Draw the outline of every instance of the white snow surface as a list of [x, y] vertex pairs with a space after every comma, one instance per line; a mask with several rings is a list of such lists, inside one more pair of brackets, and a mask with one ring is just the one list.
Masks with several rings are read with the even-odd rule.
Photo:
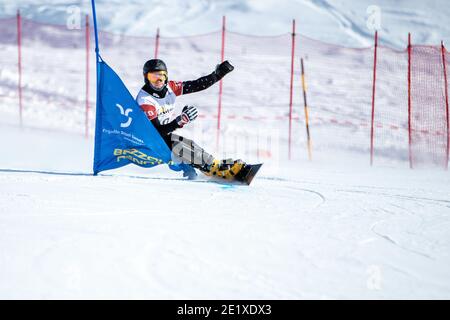
[[[377, 129], [375, 166], [370, 168], [368, 154], [372, 51], [342, 51], [335, 47], [307, 45], [304, 37], [299, 55], [306, 53], [313, 143], [313, 161], [307, 161], [304, 127], [301, 120], [294, 122], [293, 161], [287, 161], [286, 121], [229, 120], [223, 122], [224, 136], [230, 137], [227, 155], [265, 164], [251, 186], [231, 186], [212, 182], [201, 176], [197, 181], [186, 181], [163, 165], [149, 170], [131, 166], [92, 176], [94, 114], [90, 114], [90, 135], [84, 139], [84, 47], [60, 47], [54, 43], [42, 42], [28, 33], [23, 46], [24, 71], [24, 129], [18, 125], [17, 98], [17, 49], [14, 43], [1, 44], [0, 97], [0, 142], [3, 150], [0, 162], [0, 298], [57, 298], [275, 299], [297, 299], [304, 298], [337, 299], [450, 298], [450, 181], [448, 171], [428, 168], [408, 169], [405, 118], [404, 60], [399, 60], [399, 80], [388, 76], [379, 85], [381, 107], [399, 112], [382, 123], [398, 125], [399, 132]], [[366, 1], [277, 1], [278, 7], [267, 1], [144, 1], [155, 9], [142, 11], [143, 1], [98, 1], [101, 29], [137, 35], [153, 35], [157, 25], [164, 35], [176, 36], [199, 33], [219, 30], [221, 15], [226, 13], [230, 30], [254, 34], [287, 34], [273, 39], [273, 50], [268, 51], [265, 40], [230, 34], [228, 39], [237, 46], [226, 51], [237, 69], [224, 80], [224, 117], [269, 115], [286, 117], [290, 47], [290, 20], [296, 17], [301, 32], [319, 40], [354, 46], [370, 46], [373, 34], [365, 29]], [[405, 32], [412, 31], [417, 42], [437, 43], [448, 35], [448, 6], [443, 2], [369, 1], [382, 7], [383, 38], [393, 46], [404, 48]], [[215, 34], [205, 38], [205, 42], [167, 38], [161, 49], [175, 79], [193, 79], [213, 69], [219, 57]], [[129, 50], [132, 38], [123, 43], [119, 40], [102, 52], [134, 95], [142, 84], [140, 69], [150, 49], [144, 46]], [[179, 99], [199, 106], [202, 118], [183, 132], [213, 152], [218, 85], [206, 91]], [[88, 12], [89, 2], [58, 1], [46, 6], [37, 0], [0, 1], [1, 15], [11, 16], [19, 6], [25, 17], [64, 24], [68, 4], [80, 5]], [[239, 151], [236, 141], [243, 137], [258, 138], [256, 146]], [[295, 91], [294, 116], [301, 118], [303, 107], [299, 91]], [[276, 149], [262, 145], [268, 132]], [[257, 73], [268, 59], [275, 68]], [[319, 121], [319, 117], [343, 123], [350, 120], [351, 126]], [[274, 83], [274, 90], [260, 94], [268, 83]], [[245, 101], [238, 100], [242, 87], [246, 87]], [[295, 87], [300, 88], [297, 60]], [[170, 8], [174, 10], [170, 19], [163, 14]], [[248, 51], [241, 52], [240, 42], [248, 45]], [[92, 107], [95, 97], [92, 71]]]
[[332, 164], [324, 159], [281, 164], [277, 175], [268, 174], [263, 168], [251, 186], [230, 186], [211, 182], [203, 178], [195, 181], [185, 181], [162, 166], [148, 171], [132, 166], [94, 176], [90, 176], [93, 141], [75, 135], [2, 126], [1, 132], [3, 153], [0, 167], [0, 299], [94, 298], [179, 299], [364, 299], [397, 298], [450, 299], [450, 186], [447, 172], [403, 169], [396, 167], [368, 167], [365, 160], [341, 157]]

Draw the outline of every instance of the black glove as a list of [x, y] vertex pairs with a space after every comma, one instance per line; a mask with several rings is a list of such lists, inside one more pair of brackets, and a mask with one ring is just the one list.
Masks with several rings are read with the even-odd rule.
[[226, 74], [232, 71], [233, 71], [234, 68], [227, 60], [216, 66], [215, 73], [220, 81]]
[[188, 106], [186, 105], [183, 109], [181, 115], [179, 115], [176, 119], [177, 122], [180, 127], [182, 127], [186, 124], [196, 119], [198, 114], [198, 110], [193, 106]]

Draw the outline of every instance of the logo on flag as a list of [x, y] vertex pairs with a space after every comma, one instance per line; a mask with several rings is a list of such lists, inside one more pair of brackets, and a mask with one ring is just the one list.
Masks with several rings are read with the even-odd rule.
[[120, 104], [116, 104], [116, 107], [118, 107], [120, 111], [121, 114], [127, 117], [128, 120], [124, 123], [122, 123], [119, 125], [123, 128], [129, 127], [132, 121], [132, 118], [127, 115], [133, 111], [131, 110], [133, 109], [129, 108], [124, 111], [124, 109]]

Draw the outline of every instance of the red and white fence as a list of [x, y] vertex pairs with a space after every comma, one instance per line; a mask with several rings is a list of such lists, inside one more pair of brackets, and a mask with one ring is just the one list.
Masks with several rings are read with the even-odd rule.
[[[221, 31], [201, 35], [175, 38], [162, 37], [158, 28], [155, 36], [135, 37], [103, 32], [99, 36], [102, 57], [117, 71], [132, 93], [136, 94], [143, 82], [141, 69], [144, 62], [153, 57], [164, 59], [169, 67], [169, 78], [176, 80], [189, 80], [210, 73], [218, 62], [229, 59], [236, 68], [216, 86], [200, 93], [179, 97], [180, 106], [186, 103], [198, 105], [202, 112], [206, 142], [215, 147], [221, 145], [224, 137], [238, 139], [244, 129], [249, 131], [278, 130], [280, 139], [286, 142], [286, 158], [295, 159], [307, 155], [308, 137], [309, 132], [314, 151], [348, 150], [366, 154], [371, 164], [384, 159], [404, 159], [413, 168], [429, 163], [448, 169], [449, 148], [448, 67], [449, 54], [443, 44], [436, 46], [413, 45], [411, 41], [405, 50], [396, 50], [379, 45], [378, 33], [375, 34], [375, 45], [371, 48], [347, 48], [314, 40], [297, 33], [295, 20], [292, 24], [292, 31], [283, 35], [268, 37], [244, 35], [227, 30], [224, 16]], [[93, 107], [95, 103], [95, 72], [90, 71], [95, 65], [92, 42], [93, 38], [87, 15], [84, 28], [71, 30], [64, 26], [42, 24], [21, 17], [19, 13], [13, 18], [0, 20], [1, 71], [0, 76], [0, 110], [10, 114], [17, 113], [20, 125], [59, 128], [91, 135], [94, 124]], [[305, 112], [300, 57], [305, 61], [307, 87], [310, 129], [305, 133]]]

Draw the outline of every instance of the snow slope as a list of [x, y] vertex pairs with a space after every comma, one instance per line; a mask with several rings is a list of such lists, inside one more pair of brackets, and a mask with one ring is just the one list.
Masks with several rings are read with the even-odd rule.
[[[361, 1], [341, 0], [229, 0], [222, 1], [206, 0], [185, 1], [179, 0], [154, 1], [140, 0], [127, 1], [125, 6], [121, 0], [97, 0], [100, 29], [132, 35], [148, 36], [154, 34], [157, 27], [161, 27], [162, 36], [174, 36], [191, 35], [219, 30], [221, 26], [221, 15], [227, 15], [227, 27], [233, 31], [249, 34], [264, 35], [276, 35], [291, 32], [291, 20], [296, 18], [298, 25], [298, 32], [318, 40], [355, 47], [368, 46], [373, 43], [373, 31], [367, 28], [367, 19], [371, 11], [370, 6], [377, 6], [381, 11], [381, 42], [400, 48], [406, 47], [407, 32], [413, 32], [415, 43], [439, 44], [441, 40], [450, 41], [450, 27], [447, 22], [450, 10], [445, 0], [420, 1], [366, 0]], [[4, 0], [0, 1], [0, 17], [15, 15], [17, 9], [20, 8], [25, 17], [47, 22], [65, 25], [68, 16], [73, 12], [72, 6], [79, 7], [82, 13], [90, 13], [90, 1], [57, 0], [50, 4], [41, 0], [23, 0], [19, 1]]]
[[[207, 180], [185, 181], [163, 166], [147, 170], [130, 166], [92, 177], [93, 137], [83, 138], [84, 48], [58, 48], [58, 44], [43, 42], [30, 37], [24, 43], [24, 129], [18, 127], [16, 85], [16, 45], [2, 44], [0, 82], [0, 142], [3, 150], [0, 164], [0, 298], [167, 298], [171, 299], [302, 298], [450, 298], [450, 184], [448, 172], [428, 169], [410, 171], [393, 146], [407, 146], [401, 138], [383, 135], [393, 162], [376, 161], [376, 166], [368, 167], [367, 128], [345, 127], [317, 122], [315, 116], [338, 117], [338, 121], [367, 119], [365, 95], [354, 95], [371, 88], [357, 76], [349, 81], [339, 73], [370, 65], [371, 54], [353, 54], [340, 71], [332, 59], [344, 53], [337, 49], [326, 50], [320, 61], [311, 56], [306, 65], [318, 78], [309, 78], [312, 111], [313, 163], [306, 160], [303, 122], [294, 122], [294, 132], [302, 132], [294, 141], [295, 162], [282, 161], [287, 153], [285, 122], [230, 121], [224, 125], [225, 134], [235, 139], [225, 151], [248, 160], [265, 162], [260, 174], [249, 187], [218, 184]], [[342, 1], [278, 1], [280, 7], [264, 1], [160, 1], [152, 11], [142, 11], [142, 1], [134, 0], [117, 10], [118, 1], [98, 1], [102, 29], [146, 35], [147, 21], [157, 21], [165, 35], [195, 34], [215, 30], [222, 14], [227, 14], [230, 29], [242, 32], [275, 34], [288, 32], [293, 11], [304, 33], [318, 39], [356, 46], [371, 44], [371, 33], [364, 30], [367, 3]], [[383, 11], [383, 32], [393, 45], [402, 46], [404, 33], [411, 28], [419, 41], [435, 43], [447, 34], [444, 2], [415, 3], [379, 1]], [[248, 55], [240, 53], [240, 47], [227, 51], [237, 69], [225, 79], [224, 119], [236, 112], [235, 97], [244, 83], [268, 58], [277, 68], [253, 80], [259, 84], [276, 83], [276, 90], [285, 90], [288, 82], [281, 76], [289, 71], [289, 47], [285, 52], [282, 44], [290, 42], [287, 36], [273, 39], [273, 55], [261, 55], [258, 45], [249, 46]], [[199, 49], [192, 42], [167, 39], [163, 46], [174, 77], [185, 80], [213, 69], [219, 56], [216, 44], [211, 41]], [[211, 147], [218, 90], [217, 85], [204, 93], [183, 97], [179, 101], [199, 105], [203, 116], [190, 128], [183, 129], [203, 146]], [[138, 47], [123, 60], [125, 44], [119, 41], [114, 51], [102, 46], [105, 56], [134, 94], [141, 84], [140, 68], [149, 49]], [[275, 90], [262, 97], [256, 87], [246, 91], [247, 99], [239, 108], [244, 115], [264, 115], [270, 106], [274, 116], [285, 116], [287, 103], [281, 100], [279, 108], [270, 103]], [[61, 0], [49, 6], [37, 1], [20, 1], [25, 16], [62, 23], [69, 2]], [[268, 134], [275, 146], [266, 150], [259, 138], [240, 151], [235, 137], [261, 138]], [[16, 2], [2, 1], [0, 13], [7, 15], [15, 14]], [[195, 53], [198, 58], [186, 67], [178, 52]], [[385, 82], [380, 89], [395, 88], [393, 95], [401, 96], [402, 84]], [[396, 97], [385, 96], [386, 106], [398, 108]], [[298, 115], [302, 107], [296, 93], [294, 114]], [[353, 90], [329, 91], [328, 84]], [[173, 8], [171, 20], [160, 17]], [[179, 52], [167, 50], [178, 45]], [[153, 35], [156, 24], [148, 27]], [[84, 1], [81, 6], [87, 10], [88, 2]]]
[[0, 298], [103, 298], [234, 299], [367, 298], [450, 298], [450, 197], [448, 173], [380, 167], [368, 170], [365, 159], [361, 165], [355, 156], [332, 165], [326, 161], [282, 163], [277, 176], [263, 170], [250, 187], [221, 185], [204, 180], [186, 181], [162, 167], [147, 171], [133, 166], [91, 177], [92, 141], [75, 135], [2, 126], [1, 133], [3, 150], [7, 150], [0, 162]]

